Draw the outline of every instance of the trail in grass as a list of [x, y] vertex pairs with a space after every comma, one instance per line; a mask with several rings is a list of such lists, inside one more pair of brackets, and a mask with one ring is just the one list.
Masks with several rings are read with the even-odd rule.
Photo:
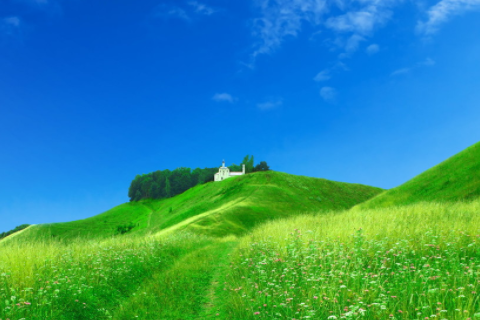
[[239, 206], [243, 201], [244, 203], [245, 198], [242, 198], [229, 202], [224, 205], [220, 207], [194, 216], [184, 220], [183, 221], [172, 226], [162, 230], [155, 234], [155, 236], [164, 236], [173, 232], [181, 230], [193, 223], [199, 221], [204, 218], [214, 214], [219, 213], [235, 206]]
[[2, 239], [0, 239], [0, 241], [4, 241], [8, 239], [10, 240], [11, 239], [20, 234], [21, 234], [32, 227], [36, 225], [31, 225], [27, 227], [26, 228], [16, 232]]
[[217, 302], [214, 294], [216, 285], [222, 276], [221, 272], [223, 265], [227, 263], [229, 254], [238, 243], [234, 241], [220, 241], [189, 254], [176, 262], [169, 270], [156, 274], [138, 290], [134, 296], [122, 304], [115, 314], [113, 319], [171, 319], [179, 320], [202, 319], [209, 319], [216, 316], [217, 310]]
[[238, 242], [231, 242], [226, 244], [221, 251], [217, 251], [218, 254], [215, 260], [210, 261], [215, 264], [212, 270], [212, 276], [206, 296], [206, 301], [201, 312], [199, 314], [197, 318], [198, 320], [216, 318], [227, 318], [224, 312], [225, 308], [223, 307], [225, 295], [223, 291], [226, 286], [224, 285], [226, 278], [226, 273], [229, 271], [228, 264], [230, 260], [229, 256], [238, 244]]

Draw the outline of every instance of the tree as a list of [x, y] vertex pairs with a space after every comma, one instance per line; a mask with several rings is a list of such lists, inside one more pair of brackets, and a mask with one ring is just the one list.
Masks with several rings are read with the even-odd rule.
[[260, 163], [255, 166], [254, 170], [255, 172], [260, 171], [269, 171], [270, 169], [269, 167], [265, 161], [261, 161]]
[[140, 187], [141, 183], [141, 176], [139, 175], [137, 175], [131, 183], [130, 187], [129, 188], [128, 196], [130, 199], [130, 201], [134, 201], [134, 199], [136, 196], [136, 194]]
[[168, 177], [166, 177], [165, 184], [165, 195], [166, 197], [170, 197], [171, 195], [171, 189], [170, 182]]
[[240, 165], [232, 164], [229, 167], [230, 171], [233, 172], [238, 172], [242, 171], [242, 167]]
[[245, 169], [246, 173], [250, 173], [253, 172], [254, 166], [254, 159], [253, 155], [249, 156], [250, 155], [246, 155], [243, 160], [241, 164], [245, 164]]

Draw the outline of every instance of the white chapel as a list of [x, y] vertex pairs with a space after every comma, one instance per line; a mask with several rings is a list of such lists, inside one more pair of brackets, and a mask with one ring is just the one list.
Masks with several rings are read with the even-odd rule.
[[228, 178], [245, 174], [245, 164], [242, 165], [242, 172], [230, 172], [230, 170], [229, 168], [225, 166], [225, 162], [223, 159], [222, 166], [219, 168], [219, 172], [214, 174], [214, 181], [221, 181]]

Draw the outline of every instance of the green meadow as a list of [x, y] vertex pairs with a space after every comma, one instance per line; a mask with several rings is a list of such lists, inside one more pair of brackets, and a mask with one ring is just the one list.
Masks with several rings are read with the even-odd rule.
[[476, 144], [400, 186], [390, 190], [355, 184], [343, 183], [270, 171], [255, 173], [197, 186], [170, 199], [130, 202], [84, 220], [54, 224], [34, 225], [8, 236], [0, 241], [0, 320], [39, 319], [253, 319], [480, 319], [480, 167], [480, 144]]

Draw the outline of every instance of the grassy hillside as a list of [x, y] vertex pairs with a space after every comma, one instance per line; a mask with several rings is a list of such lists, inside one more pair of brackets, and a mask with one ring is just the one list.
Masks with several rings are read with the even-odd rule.
[[394, 205], [406, 205], [425, 201], [430, 202], [441, 202], [470, 201], [480, 197], [480, 143], [477, 143], [439, 164], [426, 171], [398, 187], [391, 189], [364, 203], [360, 204], [357, 208], [365, 209], [369, 208], [386, 207]]
[[72, 222], [37, 225], [31, 227], [16, 238], [29, 239], [53, 238], [69, 240], [76, 237], [87, 238], [105, 238], [117, 234], [120, 226], [133, 226], [129, 233], [144, 234], [162, 234], [187, 228], [194, 232], [207, 235], [220, 236], [231, 234], [240, 235], [262, 222], [306, 212], [321, 212], [347, 209], [380, 193], [382, 189], [362, 185], [337, 182], [271, 171], [254, 173], [229, 179], [221, 182], [213, 182], [197, 186], [172, 198], [160, 200], [147, 200], [122, 204], [106, 212], [90, 218]]
[[367, 320], [400, 319], [406, 320], [427, 319], [471, 320], [480, 318], [479, 280], [480, 262], [480, 199], [467, 203], [421, 203], [408, 206], [394, 207], [357, 211], [351, 210], [341, 213], [320, 216], [304, 215], [276, 221], [262, 225], [243, 238], [231, 256], [230, 268], [225, 280], [223, 319], [363, 319]]

